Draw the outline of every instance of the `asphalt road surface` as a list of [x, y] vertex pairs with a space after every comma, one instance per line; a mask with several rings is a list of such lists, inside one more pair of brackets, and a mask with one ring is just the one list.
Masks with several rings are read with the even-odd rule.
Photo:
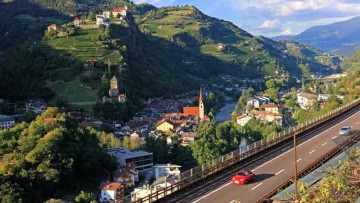
[[[229, 181], [221, 187], [197, 199], [193, 202], [205, 203], [212, 202], [219, 202], [230, 203], [238, 200], [242, 203], [254, 203], [283, 183], [294, 175], [294, 157], [293, 148], [251, 170], [257, 175], [255, 181], [251, 182], [247, 185], [235, 185], [230, 182], [231, 177], [228, 177]], [[297, 159], [298, 171], [300, 171], [325, 154], [335, 147], [334, 139], [341, 139], [341, 137], [338, 138], [339, 129], [343, 126], [353, 126], [353, 129], [360, 129], [360, 110], [355, 113], [341, 122], [326, 129], [310, 139], [302, 143], [297, 146]]]
[[[252, 161], [260, 164], [244, 164], [243, 168], [239, 168], [253, 171], [256, 175], [255, 180], [245, 185], [237, 185], [231, 183], [231, 179], [234, 173], [228, 173], [214, 179], [203, 185], [200, 185], [190, 191], [188, 191], [172, 200], [167, 200], [167, 202], [182, 202], [205, 203], [233, 203], [237, 202], [246, 203], [254, 203], [272, 191], [278, 186], [293, 176], [294, 172], [294, 158], [292, 146], [290, 144], [274, 151], [273, 150], [272, 155], [266, 155], [258, 160]], [[328, 152], [336, 146], [334, 139], [338, 143], [339, 139], [346, 139], [346, 136], [339, 136], [339, 131], [342, 126], [352, 126], [353, 129], [360, 129], [360, 108], [358, 107], [346, 115], [341, 117], [314, 131], [307, 133], [310, 135], [305, 135], [303, 139], [298, 141], [297, 152], [297, 160], [298, 172], [300, 171]]]

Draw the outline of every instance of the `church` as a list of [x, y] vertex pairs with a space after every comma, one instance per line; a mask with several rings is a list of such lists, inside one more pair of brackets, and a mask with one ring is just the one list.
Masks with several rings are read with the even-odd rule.
[[186, 116], [194, 116], [199, 117], [201, 121], [205, 119], [205, 112], [203, 100], [202, 88], [200, 88], [199, 101], [199, 106], [197, 107], [183, 107], [183, 115]]

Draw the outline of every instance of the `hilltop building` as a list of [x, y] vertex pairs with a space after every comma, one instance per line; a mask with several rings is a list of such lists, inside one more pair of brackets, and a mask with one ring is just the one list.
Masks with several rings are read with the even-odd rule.
[[60, 28], [60, 26], [56, 24], [52, 24], [48, 26], [48, 31], [50, 32], [52, 30], [58, 31]]
[[126, 101], [126, 93], [124, 94], [119, 94], [118, 99], [119, 103], [125, 103]]
[[77, 17], [75, 17], [74, 22], [74, 26], [80, 26], [80, 19]]
[[105, 16], [101, 15], [96, 15], [96, 25], [105, 25], [106, 28], [109, 28], [110, 26], [110, 24]]
[[118, 15], [122, 16], [126, 16], [127, 14], [128, 7], [126, 5], [125, 7], [117, 8], [111, 11], [103, 11], [103, 16], [107, 18], [110, 18], [111, 16], [112, 13], [112, 17], [117, 17]]
[[110, 81], [110, 85], [109, 94], [110, 97], [115, 97], [119, 96], [118, 83], [118, 81], [115, 75], [114, 75]]

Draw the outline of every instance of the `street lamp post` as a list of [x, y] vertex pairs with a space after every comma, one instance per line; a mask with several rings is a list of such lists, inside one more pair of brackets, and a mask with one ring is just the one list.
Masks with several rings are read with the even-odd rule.
[[294, 198], [295, 202], [298, 202], [298, 192], [297, 187], [298, 189], [297, 184], [297, 157], [296, 142], [296, 133], [293, 133], [294, 145], [294, 175], [295, 179], [294, 186], [295, 197]]

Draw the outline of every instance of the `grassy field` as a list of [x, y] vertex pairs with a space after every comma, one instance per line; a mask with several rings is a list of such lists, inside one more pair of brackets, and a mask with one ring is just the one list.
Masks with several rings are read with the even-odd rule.
[[98, 99], [97, 93], [97, 89], [94, 89], [87, 85], [76, 80], [74, 81], [67, 82], [61, 81], [55, 81], [51, 82], [49, 81], [47, 82], [47, 86], [56, 93], [57, 97], [58, 98], [54, 98], [54, 100], [59, 99], [63, 99], [67, 100], [69, 105], [82, 107], [88, 109], [94, 104], [95, 104]]

